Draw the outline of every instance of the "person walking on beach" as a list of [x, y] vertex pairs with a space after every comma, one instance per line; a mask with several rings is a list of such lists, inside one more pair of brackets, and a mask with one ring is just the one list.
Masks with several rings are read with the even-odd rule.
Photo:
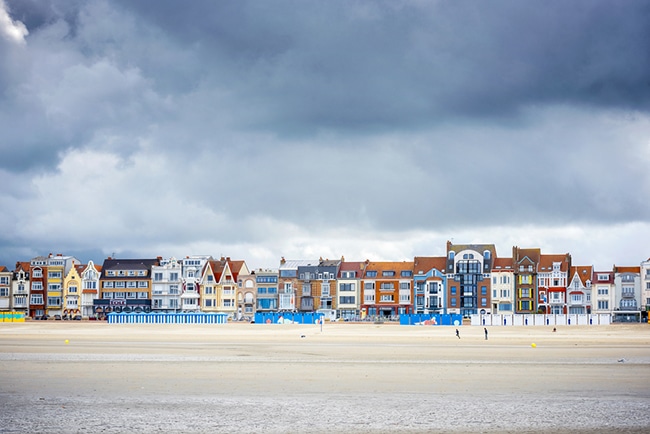
[[488, 340], [488, 332], [487, 328], [484, 328], [485, 340]]
[[456, 338], [457, 336], [459, 340], [460, 338], [459, 331], [460, 330], [456, 329]]

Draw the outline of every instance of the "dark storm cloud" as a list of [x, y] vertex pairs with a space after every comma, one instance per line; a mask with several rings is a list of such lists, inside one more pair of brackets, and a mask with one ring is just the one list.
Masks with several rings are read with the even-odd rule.
[[177, 2], [158, 2], [155, 9], [146, 3], [126, 1], [122, 5], [138, 14], [139, 20], [160, 29], [186, 47], [199, 50], [202, 67], [219, 67], [220, 75], [207, 74], [207, 79], [234, 86], [243, 103], [259, 106], [254, 118], [243, 121], [279, 132], [295, 130], [308, 133], [315, 128], [354, 130], [426, 127], [451, 118], [477, 117], [498, 118], [516, 115], [521, 108], [530, 105], [560, 103], [615, 107], [647, 111], [650, 107], [650, 54], [645, 41], [650, 40], [650, 8], [647, 2], [622, 2], [600, 1], [530, 3], [526, 2], [271, 2], [196, 2], [180, 7]]

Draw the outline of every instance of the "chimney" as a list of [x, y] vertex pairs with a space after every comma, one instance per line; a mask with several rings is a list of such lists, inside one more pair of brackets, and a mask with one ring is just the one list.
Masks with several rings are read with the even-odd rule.
[[287, 262], [286, 261], [284, 257], [281, 257], [281, 262], [280, 260], [281, 265], [283, 265]]

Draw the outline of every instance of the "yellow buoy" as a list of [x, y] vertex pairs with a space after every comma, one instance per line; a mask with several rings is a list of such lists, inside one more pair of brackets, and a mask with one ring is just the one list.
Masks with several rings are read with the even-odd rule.
[[69, 340], [67, 339], [63, 342], [65, 342], [65, 344], [69, 344]]
[[536, 348], [536, 344], [535, 343], [531, 343], [531, 347]]

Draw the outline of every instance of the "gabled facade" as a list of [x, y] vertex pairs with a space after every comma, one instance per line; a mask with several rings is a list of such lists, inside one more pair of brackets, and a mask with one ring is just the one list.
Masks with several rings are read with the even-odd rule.
[[393, 319], [399, 315], [412, 313], [411, 299], [413, 279], [413, 261], [404, 261], [402, 262], [368, 262], [362, 279], [363, 291], [363, 298], [361, 308], [362, 316], [378, 317], [384, 319]]
[[116, 259], [109, 257], [103, 263], [99, 281], [100, 285], [100, 297], [93, 302], [94, 309], [99, 318], [110, 312], [151, 312], [152, 267], [159, 264], [159, 258], [151, 259]]
[[[511, 314], [514, 312], [515, 298], [515, 273], [512, 258], [495, 258], [493, 263], [491, 275], [491, 292], [491, 306], [488, 313], [495, 314]], [[524, 264], [528, 259], [523, 259]]]
[[12, 281], [13, 273], [5, 266], [0, 266], [0, 311], [10, 311], [12, 298], [11, 293]]
[[201, 283], [203, 290], [201, 302], [201, 309], [206, 312], [216, 312], [225, 313], [234, 318], [237, 311], [237, 279], [231, 267], [233, 263], [230, 259], [222, 257], [219, 261], [209, 260], [204, 270], [203, 277]]
[[100, 285], [99, 281], [101, 272], [101, 266], [96, 264], [91, 260], [83, 269], [80, 274], [81, 280], [81, 311], [82, 317], [95, 317], [94, 301], [99, 298], [99, 291]]
[[538, 248], [521, 248], [513, 246], [512, 264], [514, 275], [514, 313], [535, 313], [539, 312], [544, 313], [548, 311], [548, 297], [547, 290], [538, 288], [538, 273], [541, 256], [541, 250]]
[[599, 314], [610, 313], [616, 308], [616, 289], [613, 271], [594, 271], [592, 279], [592, 313]]
[[81, 276], [80, 274], [86, 266], [82, 264], [75, 264], [64, 277], [63, 284], [63, 319], [71, 319], [78, 316], [81, 316]]
[[336, 286], [335, 307], [338, 311], [339, 317], [344, 320], [356, 320], [360, 319], [360, 298], [361, 279], [364, 273], [367, 263], [355, 261], [346, 261], [342, 258], [339, 268], [338, 278], [336, 281]]
[[567, 301], [567, 289], [569, 274], [571, 267], [571, 255], [567, 253], [565, 254], [541, 254], [538, 275], [538, 289], [541, 294], [545, 294], [547, 301], [547, 314], [568, 314]]
[[243, 286], [245, 281], [252, 282], [248, 279], [250, 276], [250, 271], [245, 261], [243, 260], [231, 260], [230, 258], [226, 258], [229, 264], [232, 274], [233, 281], [236, 283], [235, 288], [235, 294], [236, 310], [235, 319], [240, 319], [244, 317], [250, 317], [254, 314], [255, 302], [255, 289], [247, 289]]
[[634, 315], [637, 321], [636, 314], [641, 312], [641, 296], [642, 298], [640, 271], [640, 266], [617, 266], [615, 265], [613, 269], [614, 275], [616, 297], [615, 304], [615, 320], [623, 320], [630, 314]]
[[460, 314], [466, 316], [479, 313], [482, 311], [487, 312], [491, 305], [490, 275], [494, 258], [496, 258], [496, 250], [494, 244], [463, 244], [455, 245], [447, 241], [447, 264], [446, 269], [448, 289], [447, 299], [450, 313]]
[[29, 316], [29, 305], [30, 283], [30, 262], [17, 262], [15, 268], [12, 281], [11, 292], [12, 299], [11, 302], [11, 310], [22, 313]]
[[446, 313], [447, 306], [446, 303], [445, 291], [447, 278], [445, 272], [447, 261], [445, 256], [438, 257], [414, 257], [412, 306], [415, 314], [431, 314]]
[[166, 313], [178, 312], [181, 308], [182, 270], [181, 262], [172, 257], [168, 259], [159, 258], [159, 265], [153, 265], [151, 270], [152, 276], [152, 310], [157, 312]]
[[591, 301], [592, 291], [592, 284], [593, 266], [572, 266], [570, 270], [570, 280], [567, 289], [567, 305], [569, 314], [584, 314], [591, 313], [592, 307]]

